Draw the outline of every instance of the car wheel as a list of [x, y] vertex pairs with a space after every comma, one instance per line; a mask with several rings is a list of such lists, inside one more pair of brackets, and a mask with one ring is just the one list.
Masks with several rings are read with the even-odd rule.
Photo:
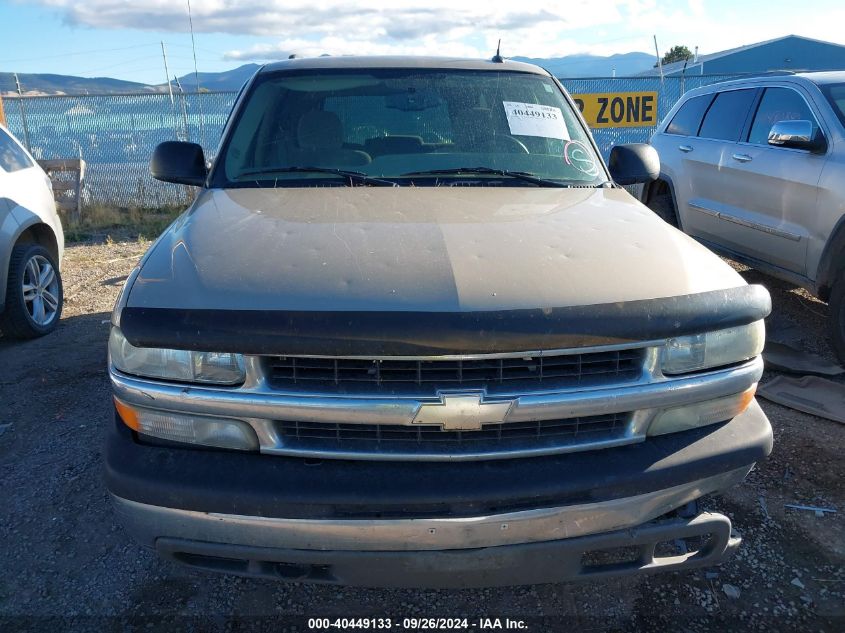
[[831, 342], [835, 352], [840, 362], [845, 364], [845, 271], [841, 271], [833, 286], [829, 300], [829, 324], [831, 336]]
[[671, 194], [666, 193], [654, 196], [647, 204], [648, 208], [652, 210], [657, 215], [662, 219], [673, 226], [678, 227], [678, 222], [673, 200]]
[[51, 332], [59, 322], [62, 310], [63, 292], [61, 277], [56, 262], [50, 252], [41, 245], [29, 243], [15, 246], [11, 255], [7, 280], [5, 309], [0, 318], [0, 329], [5, 335], [16, 338], [34, 338]]

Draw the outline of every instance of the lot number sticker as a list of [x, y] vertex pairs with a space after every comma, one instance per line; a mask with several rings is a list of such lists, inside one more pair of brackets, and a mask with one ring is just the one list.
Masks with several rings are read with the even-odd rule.
[[512, 135], [533, 136], [565, 140], [571, 140], [560, 109], [552, 106], [506, 101], [503, 102], [510, 130]]
[[657, 125], [657, 92], [629, 92], [627, 93], [598, 93], [573, 95], [573, 99], [581, 111], [589, 127], [594, 128], [633, 127], [651, 127]]

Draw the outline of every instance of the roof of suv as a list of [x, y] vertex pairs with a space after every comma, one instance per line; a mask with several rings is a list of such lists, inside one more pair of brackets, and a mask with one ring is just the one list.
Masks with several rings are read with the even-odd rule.
[[720, 82], [705, 85], [686, 92], [678, 102], [684, 101], [689, 98], [703, 94], [707, 94], [728, 88], [749, 85], [760, 85], [768, 83], [793, 83], [807, 85], [819, 85], [845, 82], [845, 71], [824, 71], [820, 72], [792, 73], [756, 75]]
[[412, 68], [466, 70], [512, 71], [548, 75], [548, 72], [535, 65], [507, 60], [495, 62], [490, 59], [476, 59], [447, 57], [401, 56], [323, 56], [310, 58], [295, 58], [265, 65], [259, 72], [270, 72], [280, 70], [303, 69], [355, 69], [378, 68]]
[[820, 72], [813, 72], [799, 73], [794, 76], [803, 78], [817, 84], [825, 84], [845, 82], [845, 71], [824, 71]]

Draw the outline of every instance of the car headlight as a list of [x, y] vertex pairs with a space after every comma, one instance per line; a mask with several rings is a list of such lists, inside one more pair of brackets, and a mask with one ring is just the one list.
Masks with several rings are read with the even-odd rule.
[[647, 435], [654, 436], [688, 430], [732, 419], [745, 411], [752, 402], [756, 389], [756, 383], [741, 393], [664, 410], [657, 415], [651, 423], [648, 429]]
[[250, 425], [240, 420], [202, 416], [194, 414], [152, 410], [127, 404], [114, 397], [115, 406], [124, 424], [141, 435], [181, 443], [239, 450], [257, 451], [259, 447], [257, 435]]
[[131, 345], [118, 327], [112, 327], [109, 342], [109, 352], [112, 365], [121, 372], [146, 377], [188, 382], [208, 383], [222, 385], [234, 385], [243, 383], [245, 376], [244, 364], [242, 355], [229, 353], [203, 352], [156, 348], [142, 348]]
[[754, 358], [762, 352], [765, 341], [765, 330], [763, 321], [759, 320], [749, 324], [705, 333], [669, 339], [663, 347], [661, 366], [664, 374], [681, 374], [715, 367], [728, 365]]

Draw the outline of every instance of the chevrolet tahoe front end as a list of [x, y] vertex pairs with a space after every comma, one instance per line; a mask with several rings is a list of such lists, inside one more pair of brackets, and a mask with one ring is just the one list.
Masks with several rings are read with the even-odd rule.
[[[738, 484], [771, 449], [771, 426], [752, 396], [762, 373], [763, 319], [771, 308], [766, 289], [751, 285], [702, 246], [670, 227], [611, 182], [582, 122], [558, 83], [535, 67], [517, 63], [343, 58], [284, 62], [261, 70], [238, 101], [218, 156], [193, 206], [162, 235], [127, 281], [112, 315], [109, 370], [114, 393], [115, 421], [106, 446], [106, 480], [121, 521], [138, 542], [182, 563], [203, 569], [300, 581], [377, 586], [481, 586], [536, 583], [717, 564], [740, 544], [727, 517], [698, 508], [700, 498]], [[385, 131], [363, 140], [349, 132], [364, 104], [372, 117], [374, 97], [383, 98]], [[467, 108], [499, 134], [482, 135], [456, 123]], [[565, 124], [522, 122], [525, 112], [565, 118]], [[430, 129], [445, 115], [454, 121], [450, 131]], [[258, 103], [284, 96], [287, 110]], [[420, 125], [420, 139], [403, 134], [409, 125]]]

